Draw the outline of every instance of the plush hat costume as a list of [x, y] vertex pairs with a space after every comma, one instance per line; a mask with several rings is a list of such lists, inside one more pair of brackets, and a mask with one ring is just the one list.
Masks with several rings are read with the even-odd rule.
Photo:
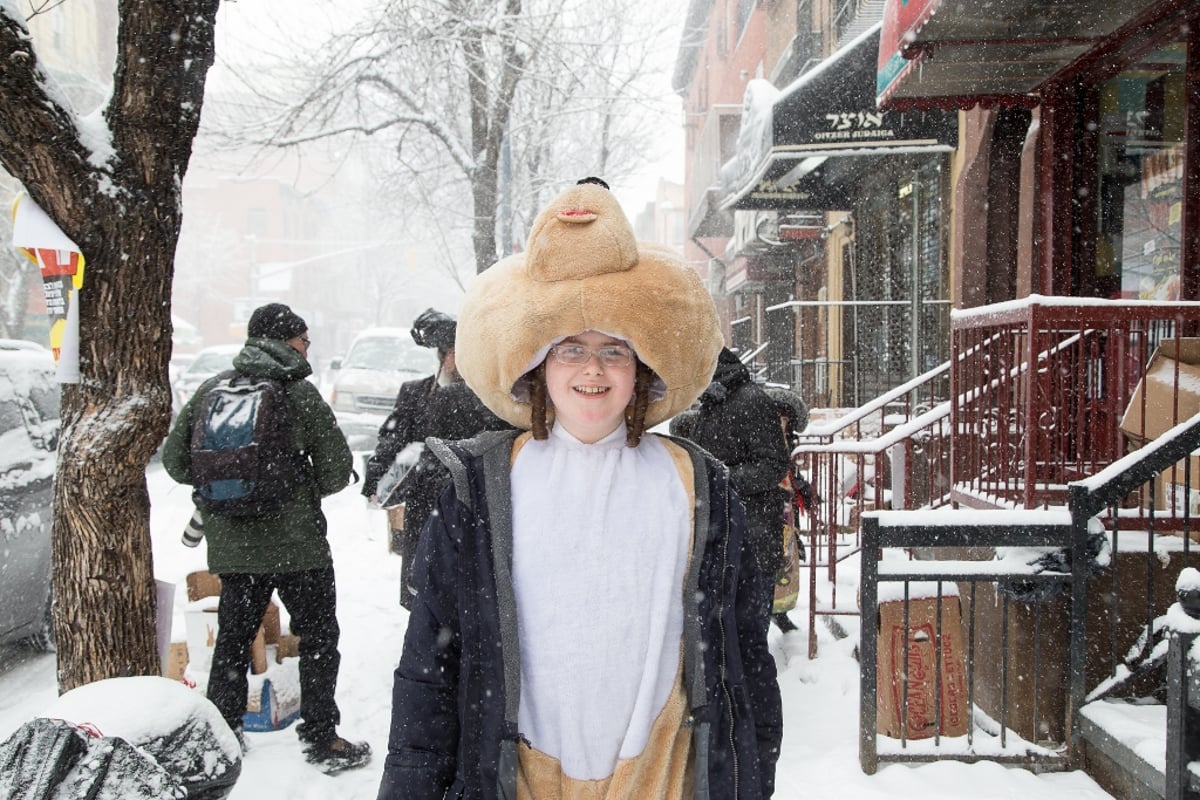
[[457, 368], [467, 384], [493, 412], [518, 428], [531, 428], [531, 406], [522, 385], [527, 373], [542, 361], [553, 344], [589, 329], [625, 340], [657, 377], [645, 418], [647, 428], [668, 419], [689, 406], [710, 382], [723, 343], [714, 306], [698, 275], [674, 251], [658, 245], [636, 241], [630, 225], [614, 196], [602, 184], [582, 183], [565, 190], [545, 208], [534, 222], [525, 252], [502, 259], [472, 281], [459, 318], [456, 345]]
[[288, 306], [282, 303], [269, 303], [255, 309], [248, 322], [247, 333], [250, 338], [260, 338], [275, 339], [285, 341], [296, 337], [308, 330], [307, 323]]

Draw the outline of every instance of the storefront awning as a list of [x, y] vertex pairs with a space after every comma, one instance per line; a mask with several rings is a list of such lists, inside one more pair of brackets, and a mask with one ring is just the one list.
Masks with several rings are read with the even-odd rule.
[[[845, 159], [867, 159], [894, 154], [950, 151], [956, 146], [957, 117], [938, 110], [903, 113], [875, 108], [875, 69], [882, 25], [876, 24], [784, 89], [762, 113], [770, 114], [768, 133], [745, 148], [739, 138], [739, 153], [722, 168], [723, 209], [830, 210], [848, 208], [853, 186], [835, 176], [849, 173]], [[743, 129], [766, 122], [743, 117]], [[747, 116], [754, 112], [752, 103], [747, 103]]]
[[1037, 105], [1039, 88], [1124, 27], [1139, 28], [1139, 16], [1157, 6], [1179, 4], [1177, 0], [1032, 0], [886, 0], [877, 66], [876, 89], [878, 107], [895, 109], [930, 108], [955, 109], [977, 105]]
[[688, 236], [698, 238], [729, 237], [733, 232], [733, 224], [731, 214], [720, 209], [720, 192], [718, 187], [713, 186], [706, 189], [700, 200], [696, 205], [688, 221]]

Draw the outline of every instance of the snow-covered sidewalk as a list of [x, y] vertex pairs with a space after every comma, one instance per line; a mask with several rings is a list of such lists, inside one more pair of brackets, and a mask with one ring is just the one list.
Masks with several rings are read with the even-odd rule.
[[[804, 629], [785, 636], [772, 627], [772, 649], [779, 665], [785, 717], [785, 732], [775, 795], [780, 800], [854, 800], [919, 797], [923, 800], [1015, 800], [1110, 800], [1110, 796], [1081, 772], [1035, 775], [1025, 770], [984, 763], [970, 765], [948, 762], [918, 766], [888, 765], [873, 776], [863, 775], [858, 764], [858, 665], [852, 656], [854, 641], [822, 638], [820, 658], [809, 662]], [[397, 603], [400, 559], [387, 554], [384, 513], [367, 509], [355, 486], [325, 501], [337, 573], [343, 657], [338, 696], [343, 718], [339, 731], [351, 739], [368, 739], [376, 753], [369, 767], [332, 778], [304, 763], [293, 727], [278, 732], [247, 734], [250, 750], [231, 800], [289, 797], [298, 800], [372, 800], [376, 795], [389, 726], [391, 674], [400, 652], [407, 615]], [[147, 472], [153, 506], [151, 519], [157, 578], [177, 583], [176, 611], [186, 603], [183, 579], [188, 572], [205, 568], [204, 548], [188, 549], [178, 539], [191, 511], [189, 488], [174, 484], [155, 464]], [[54, 655], [35, 656], [16, 648], [0, 648], [0, 740], [51, 705], [56, 697]], [[792, 612], [796, 623], [804, 625], [804, 610]], [[180, 627], [174, 638], [184, 638]]]

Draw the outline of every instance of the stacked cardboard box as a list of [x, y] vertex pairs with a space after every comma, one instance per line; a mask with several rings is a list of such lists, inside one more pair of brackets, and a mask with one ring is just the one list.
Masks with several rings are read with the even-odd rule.
[[[1158, 346], [1149, 360], [1146, 372], [1136, 387], [1120, 424], [1120, 428], [1133, 446], [1138, 447], [1161, 436], [1164, 432], [1200, 412], [1200, 338], [1185, 338], [1177, 340], [1169, 340]], [[1200, 508], [1200, 456], [1192, 455], [1189, 475], [1185, 473], [1186, 458], [1163, 472], [1156, 484], [1152, 505], [1159, 509], [1172, 509], [1181, 514], [1185, 500], [1191, 504], [1190, 512], [1194, 517]]]
[[[284, 659], [298, 656], [299, 640], [297, 636], [281, 632], [280, 608], [272, 600], [267, 609], [251, 649], [251, 678], [244, 726], [249, 731], [273, 730], [288, 726], [297, 717], [299, 709], [299, 681], [295, 662], [285, 665]], [[219, 626], [217, 613], [220, 591], [220, 577], [204, 572], [192, 572], [186, 578], [188, 602], [185, 611], [187, 642], [171, 642], [165, 673], [167, 677], [182, 679], [189, 676], [198, 683], [206, 682]], [[290, 666], [290, 670], [270, 667], [267, 655], [273, 649], [275, 665]]]

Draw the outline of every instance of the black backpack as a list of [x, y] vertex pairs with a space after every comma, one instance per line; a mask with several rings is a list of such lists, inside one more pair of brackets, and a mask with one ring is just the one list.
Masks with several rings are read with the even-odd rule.
[[303, 479], [305, 458], [291, 446], [291, 422], [284, 385], [280, 381], [243, 375], [234, 369], [215, 377], [193, 410], [190, 451], [194, 503], [203, 511], [225, 516], [255, 516], [276, 513], [292, 497]]

